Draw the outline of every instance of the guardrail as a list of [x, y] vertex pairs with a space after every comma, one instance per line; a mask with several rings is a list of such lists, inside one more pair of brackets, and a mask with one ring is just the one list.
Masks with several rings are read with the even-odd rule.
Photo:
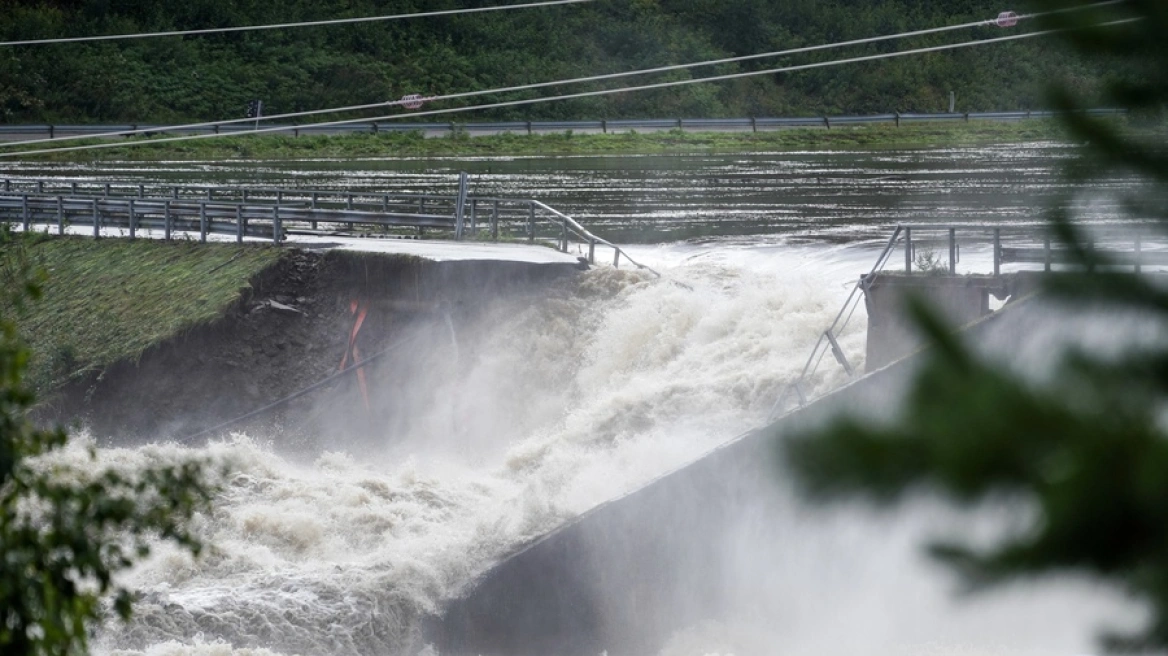
[[[769, 419], [773, 420], [783, 412], [793, 397], [799, 408], [809, 400], [803, 385], [814, 375], [829, 351], [850, 378], [858, 373], [840, 345], [838, 338], [849, 324], [860, 302], [877, 275], [888, 267], [898, 247], [903, 246], [904, 274], [911, 274], [956, 275], [963, 242], [991, 246], [992, 275], [1001, 276], [1003, 265], [1009, 264], [1021, 271], [1032, 265], [1048, 273], [1057, 265], [1074, 265], [1081, 261], [1076, 252], [1061, 242], [1049, 225], [919, 224], [898, 224], [869, 272], [859, 277], [833, 321], [819, 337], [799, 375], [785, 387], [770, 411]], [[1157, 221], [1126, 221], [1106, 223], [1075, 223], [1087, 240], [1084, 246], [1109, 267], [1131, 267], [1137, 274], [1145, 266], [1168, 266], [1168, 236]], [[943, 248], [941, 256], [936, 255], [936, 248]]]
[[[322, 134], [401, 132], [421, 132], [427, 134], [451, 134], [462, 131], [468, 134], [580, 132], [621, 133], [640, 130], [727, 131], [757, 132], [802, 127], [819, 127], [828, 128], [865, 124], [888, 124], [899, 125], [927, 122], [1012, 121], [1055, 118], [1060, 112], [1038, 110], [1028, 111], [946, 113], [892, 113], [865, 115], [786, 117], [635, 119], [561, 121], [542, 121], [402, 123], [391, 121], [377, 121], [329, 126], [259, 123], [262, 127], [294, 136]], [[250, 122], [177, 129], [169, 126], [142, 124], [102, 125], [54, 124], [32, 125], [0, 125], [0, 137], [28, 139], [43, 138], [53, 139], [98, 136], [114, 132], [143, 132], [148, 135], [165, 133], [169, 135], [240, 134], [255, 131], [257, 124]], [[1126, 115], [1126, 109], [1085, 109], [1086, 114], [1094, 116]]]
[[0, 221], [20, 224], [27, 231], [33, 226], [55, 226], [61, 235], [72, 225], [93, 226], [93, 237], [100, 237], [102, 229], [123, 229], [134, 239], [140, 230], [161, 230], [165, 240], [177, 233], [197, 233], [202, 242], [211, 234], [235, 235], [237, 242], [247, 237], [267, 238], [278, 244], [290, 234], [346, 229], [353, 232], [360, 225], [366, 232], [396, 228], [414, 229], [418, 237], [430, 236], [497, 241], [502, 238], [553, 243], [566, 254], [574, 243], [587, 248], [587, 262], [595, 264], [598, 245], [613, 250], [613, 267], [619, 267], [622, 258], [639, 269], [661, 275], [630, 257], [621, 247], [594, 234], [571, 217], [537, 200], [467, 195], [464, 172], [460, 177], [459, 195], [421, 194], [393, 194], [364, 191], [128, 183], [52, 178], [0, 178]]

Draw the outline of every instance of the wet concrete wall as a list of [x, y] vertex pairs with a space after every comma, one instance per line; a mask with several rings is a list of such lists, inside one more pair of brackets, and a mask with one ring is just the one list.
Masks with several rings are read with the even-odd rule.
[[873, 371], [907, 355], [921, 346], [921, 340], [908, 310], [909, 301], [914, 299], [926, 304], [941, 317], [954, 326], [964, 326], [989, 314], [989, 296], [1004, 300], [1015, 294], [1019, 287], [1032, 288], [1033, 277], [1012, 275], [967, 275], [963, 276], [891, 273], [884, 273], [876, 276], [866, 288], [865, 300], [868, 317], [866, 367], [868, 371]]

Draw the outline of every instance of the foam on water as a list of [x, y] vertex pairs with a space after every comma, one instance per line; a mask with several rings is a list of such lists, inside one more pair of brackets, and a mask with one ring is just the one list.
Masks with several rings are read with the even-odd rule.
[[[211, 552], [196, 561], [166, 546], [126, 577], [142, 594], [130, 625], [111, 624], [98, 638], [98, 653], [126, 656], [256, 656], [358, 654], [431, 654], [415, 623], [501, 557], [590, 508], [628, 492], [762, 423], [782, 385], [796, 376], [820, 332], [832, 321], [854, 277], [870, 268], [876, 252], [871, 244], [834, 248], [722, 243], [639, 248], [632, 254], [665, 272], [665, 281], [611, 269], [590, 272], [575, 290], [490, 309], [480, 325], [458, 327], [457, 349], [435, 349], [428, 376], [419, 379], [418, 415], [353, 448], [315, 454], [287, 453], [278, 441], [240, 435], [196, 449], [167, 445], [101, 450], [101, 459], [127, 469], [196, 456], [224, 464], [229, 472], [212, 514], [197, 521]], [[977, 656], [1063, 655], [1090, 650], [1092, 632], [1104, 619], [1132, 625], [1144, 616], [1113, 591], [1088, 580], [1060, 580], [1045, 586], [1017, 586], [972, 601], [953, 598], [953, 581], [921, 555], [919, 545], [937, 535], [993, 536], [1025, 515], [1025, 505], [1002, 503], [973, 514], [957, 514], [930, 500], [917, 500], [901, 512], [877, 514], [861, 507], [807, 508], [781, 487], [767, 517], [736, 535], [708, 537], [725, 543], [728, 598], [738, 606], [733, 614], [680, 630], [662, 649], [663, 656], [751, 654]], [[862, 353], [864, 324], [860, 315], [840, 341], [854, 362]], [[820, 381], [823, 389], [843, 381], [843, 373], [828, 360]], [[434, 345], [448, 342], [450, 331], [443, 318], [436, 324]]]
[[[838, 309], [846, 290], [829, 266], [819, 269], [790, 265], [805, 256], [793, 251], [770, 266], [744, 266], [747, 256], [692, 257], [669, 268], [665, 281], [608, 269], [590, 272], [576, 292], [499, 310], [491, 327], [474, 335], [474, 350], [461, 338], [457, 361], [427, 381], [434, 404], [396, 435], [376, 436], [388, 446], [381, 451], [327, 452], [310, 459], [281, 451], [278, 436], [268, 443], [242, 434], [195, 450], [172, 445], [102, 449], [101, 459], [129, 469], [196, 456], [224, 464], [229, 472], [213, 512], [197, 521], [210, 552], [196, 561], [165, 546], [126, 578], [142, 595], [129, 626], [111, 625], [98, 639], [99, 652], [118, 654], [309, 654], [411, 654], [423, 649], [414, 622], [506, 553], [586, 510], [636, 488], [763, 421], [781, 386], [801, 369], [810, 347]], [[859, 355], [864, 327], [858, 322], [843, 339]]]

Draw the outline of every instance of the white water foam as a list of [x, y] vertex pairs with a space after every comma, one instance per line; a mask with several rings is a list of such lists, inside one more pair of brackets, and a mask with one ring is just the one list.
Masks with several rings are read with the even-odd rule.
[[[807, 266], [807, 254], [792, 250], [786, 259], [751, 253], [660, 254], [659, 262], [678, 255], [663, 281], [612, 269], [590, 272], [575, 292], [500, 310], [493, 329], [460, 340], [459, 361], [427, 381], [434, 408], [413, 419], [402, 435], [387, 435], [386, 457], [330, 451], [310, 460], [243, 435], [196, 450], [167, 445], [102, 450], [102, 459], [129, 467], [196, 456], [224, 463], [231, 472], [213, 513], [197, 521], [211, 552], [196, 561], [167, 546], [126, 578], [142, 595], [130, 625], [111, 624], [98, 638], [98, 652], [110, 654], [311, 654], [411, 654], [423, 649], [413, 623], [501, 556], [584, 511], [638, 487], [763, 421], [782, 385], [796, 376], [819, 333], [831, 322], [847, 290], [830, 260], [821, 268]], [[844, 346], [859, 356], [864, 324], [857, 322], [843, 338]], [[833, 368], [825, 385], [844, 378]]]
[[[638, 249], [633, 255], [666, 272], [666, 280], [608, 270], [590, 272], [575, 290], [488, 311], [482, 326], [460, 327], [457, 349], [436, 352], [416, 401], [430, 405], [373, 442], [308, 458], [243, 434], [196, 450], [167, 445], [101, 450], [102, 459], [130, 469], [196, 456], [224, 463], [231, 472], [213, 513], [197, 521], [211, 552], [196, 561], [167, 546], [126, 578], [142, 595], [130, 625], [111, 624], [99, 637], [97, 652], [122, 656], [326, 656], [334, 654], [434, 654], [421, 640], [415, 621], [515, 547], [604, 502], [636, 488], [763, 421], [777, 392], [800, 371], [811, 345], [834, 317], [855, 276], [867, 269], [875, 255], [871, 247], [809, 248], [720, 244]], [[860, 507], [807, 508], [781, 489], [777, 515], [734, 536], [710, 536], [725, 541], [728, 596], [739, 608], [733, 615], [679, 630], [662, 649], [662, 656], [751, 654], [977, 656], [1067, 655], [1090, 650], [1092, 632], [1104, 621], [1135, 625], [1145, 616], [1111, 589], [1082, 579], [1016, 586], [982, 598], [955, 599], [952, 580], [920, 554], [925, 538], [957, 532], [992, 534], [1018, 509], [991, 508], [981, 515], [959, 515], [925, 500], [897, 512], [876, 514]], [[862, 319], [840, 340], [851, 357], [862, 354]], [[842, 381], [843, 373], [830, 360], [824, 365], [823, 389]]]

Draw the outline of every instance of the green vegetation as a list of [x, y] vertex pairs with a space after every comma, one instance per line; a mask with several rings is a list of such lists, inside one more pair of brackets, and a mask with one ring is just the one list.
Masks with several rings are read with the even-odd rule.
[[[40, 238], [28, 246], [25, 258], [46, 272], [43, 299], [18, 315], [18, 324], [34, 353], [30, 362], [29, 382], [41, 394], [76, 376], [100, 369], [121, 360], [137, 358], [142, 352], [161, 341], [218, 318], [238, 298], [246, 281], [281, 258], [281, 250], [267, 246], [120, 239]], [[3, 252], [5, 271], [18, 265], [10, 248]], [[0, 307], [0, 316], [11, 315], [10, 307]]]
[[[824, 432], [791, 437], [783, 442], [784, 452], [807, 492], [820, 498], [861, 496], [890, 504], [914, 492], [935, 493], [965, 507], [988, 499], [1009, 500], [1030, 510], [1027, 524], [988, 544], [943, 539], [930, 546], [932, 554], [952, 567], [972, 589], [1059, 572], [1078, 572], [1108, 581], [1149, 606], [1151, 619], [1139, 632], [1106, 635], [1106, 649], [1152, 654], [1168, 648], [1168, 434], [1163, 413], [1168, 396], [1168, 349], [1163, 340], [1136, 340], [1119, 353], [1075, 350], [1065, 354], [1061, 366], [1038, 381], [989, 362], [963, 345], [925, 308], [916, 308], [918, 323], [935, 343], [896, 419], [880, 426], [867, 419], [841, 419]], [[1088, 55], [1146, 68], [1151, 73], [1137, 84], [1115, 78], [1107, 87], [1112, 99], [1144, 115], [1161, 116], [1168, 103], [1168, 9], [1163, 2], [1133, 1], [1103, 11], [1111, 18], [1128, 15], [1142, 19], [1119, 28], [1072, 30], [1062, 36]], [[1113, 176], [1139, 174], [1147, 183], [1122, 201], [1138, 217], [1157, 216], [1159, 230], [1168, 230], [1168, 138], [1133, 138], [1110, 125], [1075, 114], [1066, 119], [1075, 137], [1090, 143], [1091, 155], [1072, 164], [1068, 196]], [[1132, 274], [1090, 275], [1061, 274], [1046, 280], [1047, 297], [1077, 307], [1090, 303], [1102, 315], [1168, 321], [1168, 295], [1162, 285]], [[1066, 216], [1055, 213], [1052, 223], [1085, 270], [1100, 270], [1107, 264]], [[1073, 107], [1074, 88], [1058, 95], [1060, 106]], [[1065, 15], [1070, 28], [1080, 19]]]
[[892, 125], [870, 125], [824, 128], [797, 128], [758, 132], [686, 132], [679, 130], [651, 133], [588, 134], [507, 134], [473, 137], [464, 136], [423, 138], [420, 133], [391, 133], [301, 137], [262, 135], [109, 148], [45, 155], [40, 158], [67, 161], [83, 160], [234, 159], [294, 159], [308, 157], [358, 158], [365, 157], [422, 157], [692, 153], [715, 152], [774, 152], [860, 148], [912, 148], [1010, 143], [1069, 139], [1066, 130], [1055, 121], [1035, 119], [1008, 123], [988, 121], [964, 123], [941, 122], [906, 125], [899, 128]]
[[202, 545], [187, 527], [192, 514], [206, 508], [215, 489], [207, 483], [202, 462], [146, 467], [131, 474], [99, 466], [92, 451], [79, 460], [61, 456], [68, 438], [63, 431], [39, 431], [24, 417], [35, 398], [22, 379], [30, 354], [18, 336], [15, 319], [27, 307], [26, 300], [41, 297], [41, 280], [22, 239], [13, 239], [6, 229], [0, 236], [0, 249], [5, 259], [0, 322], [0, 554], [0, 652], [17, 656], [85, 654], [89, 630], [109, 614], [101, 599], [113, 596], [113, 611], [124, 620], [131, 615], [132, 593], [113, 581], [114, 575], [149, 555], [152, 541], [160, 536], [197, 555]]
[[[15, 123], [115, 122], [149, 124], [243, 118], [249, 101], [262, 98], [265, 115], [382, 102], [408, 94], [441, 95], [768, 52], [994, 18], [1003, 8], [997, 0], [797, 0], [599, 0], [581, 5], [323, 27], [138, 40], [9, 47], [0, 52], [0, 121]], [[1099, 101], [1102, 70], [1139, 76], [1143, 70], [1120, 61], [1091, 61], [1052, 39], [1031, 39], [933, 54], [783, 74], [766, 74], [722, 82], [506, 108], [471, 114], [464, 120], [829, 115], [857, 113], [946, 111], [952, 90], [959, 111], [1038, 109], [1047, 105], [1042, 90], [1055, 80]], [[121, 0], [4, 0], [0, 36], [2, 41], [280, 23], [495, 5], [495, 0], [289, 0], [275, 3], [256, 0], [191, 0], [180, 2]], [[1027, 24], [1008, 30], [987, 26], [893, 42], [573, 86], [449, 101], [431, 107], [454, 107], [771, 68], [1001, 36], [1035, 27]]]

